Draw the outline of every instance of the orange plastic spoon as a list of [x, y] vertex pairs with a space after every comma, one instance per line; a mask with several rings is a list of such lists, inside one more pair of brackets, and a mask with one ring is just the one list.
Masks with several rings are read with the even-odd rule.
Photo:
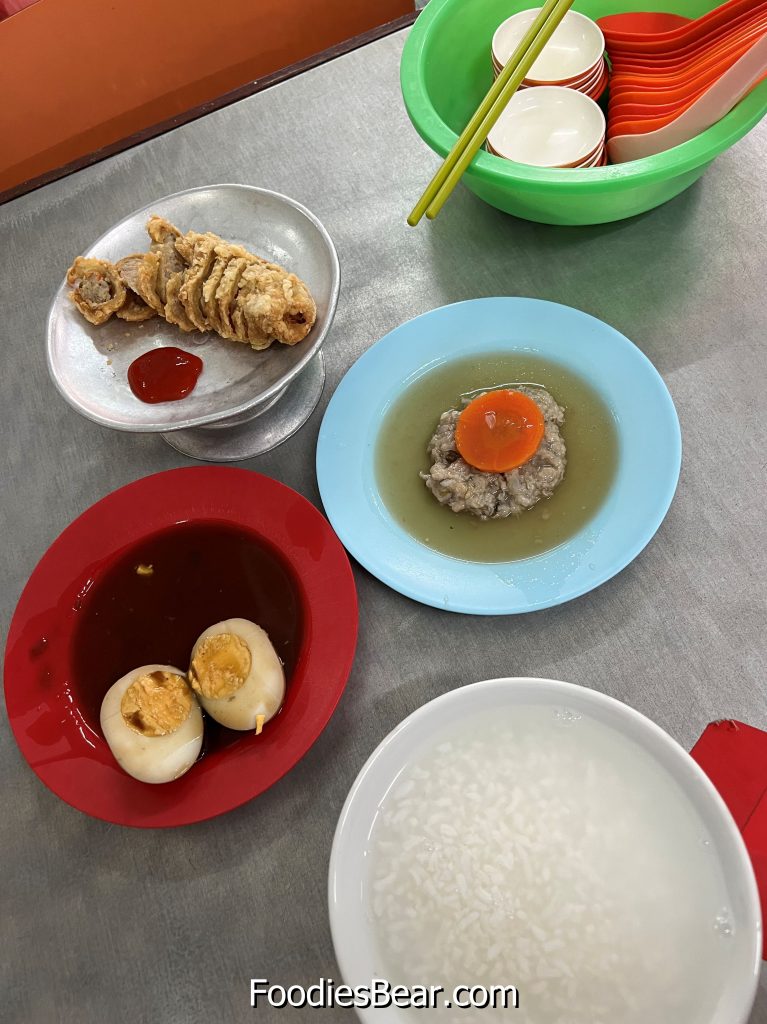
[[660, 33], [665, 33], [687, 26], [692, 19], [679, 15], [662, 12], [626, 12], [602, 17], [596, 20], [604, 35], [619, 39], [633, 40], [638, 36], [655, 36]]
[[731, 0], [698, 19], [691, 21], [675, 30], [655, 34], [649, 37], [636, 37], [625, 42], [618, 37], [605, 33], [608, 54], [612, 48], [616, 54], [625, 51], [661, 55], [682, 49], [717, 32], [724, 27], [725, 31], [752, 18], [760, 17], [767, 8], [767, 0], [760, 0], [756, 3], [752, 0]]
[[675, 51], [665, 56], [651, 60], [641, 54], [624, 54], [611, 56], [612, 67], [615, 72], [629, 71], [633, 69], [642, 74], [669, 73], [699, 61], [707, 59], [712, 53], [725, 52], [746, 40], [756, 38], [767, 29], [767, 12], [757, 18], [752, 18], [745, 24], [710, 38], [683, 51]]

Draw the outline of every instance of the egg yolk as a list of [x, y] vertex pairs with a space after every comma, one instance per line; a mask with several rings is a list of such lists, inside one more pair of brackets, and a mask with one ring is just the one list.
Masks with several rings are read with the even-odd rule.
[[192, 709], [193, 696], [186, 681], [182, 676], [164, 671], [156, 671], [136, 678], [123, 694], [120, 707], [123, 720], [130, 729], [144, 736], [155, 737], [172, 733], [186, 721]]
[[192, 660], [189, 676], [192, 687], [206, 699], [223, 699], [232, 695], [243, 686], [250, 672], [252, 660], [249, 647], [238, 635], [227, 633], [222, 633], [207, 637], [199, 644]]
[[535, 401], [520, 391], [503, 389], [482, 394], [469, 403], [460, 415], [456, 424], [455, 435], [456, 448], [466, 463], [480, 470], [500, 473], [507, 472], [529, 461], [536, 452], [544, 435], [545, 425], [543, 414]]

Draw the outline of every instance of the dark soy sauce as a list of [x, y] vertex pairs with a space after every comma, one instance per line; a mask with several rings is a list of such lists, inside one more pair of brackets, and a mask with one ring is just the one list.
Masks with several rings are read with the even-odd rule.
[[[224, 619], [238, 617], [252, 620], [264, 628], [284, 664], [288, 688], [300, 652], [302, 629], [301, 599], [298, 583], [277, 552], [256, 534], [224, 523], [178, 524], [127, 550], [117, 562], [99, 576], [83, 599], [73, 639], [72, 671], [82, 710], [92, 727], [98, 729], [100, 706], [107, 689], [121, 676], [145, 663], [171, 664], [186, 672], [194, 643], [205, 628]], [[205, 749], [207, 753], [237, 740], [240, 734], [222, 727], [207, 718]]]

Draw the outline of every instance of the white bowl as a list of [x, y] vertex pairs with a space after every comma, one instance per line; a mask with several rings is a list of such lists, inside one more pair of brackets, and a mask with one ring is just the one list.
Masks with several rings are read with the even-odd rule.
[[[587, 91], [583, 85], [596, 82], [606, 72], [606, 63], [604, 58], [600, 58], [596, 65], [583, 74], [567, 80], [549, 81], [537, 81], [528, 76], [523, 81], [521, 88], [536, 86], [563, 86], [580, 91]], [[503, 66], [498, 64], [493, 58], [492, 64], [494, 77], [497, 78], [501, 71]]]
[[594, 85], [603, 76], [605, 69], [605, 63], [602, 58], [595, 67], [585, 74], [571, 80], [556, 82], [549, 82], [537, 81], [530, 79], [525, 79], [525, 85], [529, 86], [542, 86], [553, 85], [562, 86], [579, 91], [587, 92], [590, 86]]
[[[448, 726], [464, 722], [469, 714], [487, 713], [525, 704], [563, 708], [591, 717], [610, 727], [621, 738], [640, 747], [679, 786], [708, 834], [712, 856], [716, 858], [726, 883], [733, 929], [727, 982], [709, 1020], [695, 1024], [746, 1024], [755, 995], [761, 956], [761, 917], [757, 888], [749, 857], [735, 822], [712, 783], [684, 749], [654, 723], [630, 707], [602, 693], [563, 682], [528, 678], [505, 678], [481, 682], [449, 692], [415, 711], [387, 736], [368, 759], [352, 787], [340, 815], [332, 847], [329, 870], [329, 917], [335, 952], [345, 984], [368, 987], [372, 978], [385, 976], [375, 942], [372, 909], [367, 902], [369, 860], [366, 855], [373, 826], [387, 792], [420, 746], [427, 745]], [[357, 1009], [360, 1019], [368, 1024], [405, 1024], [412, 1017], [405, 1011], [392, 1007], [385, 1009]], [[681, 1018], [676, 1024], [691, 1024]]]
[[606, 125], [604, 114], [598, 104], [588, 96], [576, 90], [558, 86], [542, 86], [529, 88], [516, 92], [488, 135], [491, 146], [501, 156], [520, 163], [542, 167], [562, 167], [575, 164], [586, 157], [598, 147], [605, 135]]
[[[536, 82], [526, 78], [520, 85], [520, 91], [534, 87], [540, 87], [554, 85], [561, 87], [566, 87], [572, 90], [584, 93], [594, 99], [598, 99], [604, 91], [608, 81], [608, 69], [603, 59], [593, 71], [572, 81], [553, 83]], [[502, 70], [493, 63], [493, 78], [497, 78]]]
[[[580, 13], [569, 10], [528, 73], [530, 78], [538, 81], [557, 82], [573, 78], [589, 71], [601, 59], [605, 49], [604, 36], [595, 22]], [[502, 66], [507, 62], [540, 12], [541, 8], [535, 8], [515, 14], [502, 23], [494, 33], [492, 41], [492, 53], [495, 61]]]
[[590, 157], [577, 165], [577, 167], [590, 167], [597, 166], [603, 158], [605, 153], [605, 146], [603, 143], [596, 151], [595, 153], [589, 156]]
[[[598, 165], [605, 153], [605, 145], [603, 141], [594, 151], [582, 160], [567, 166], [570, 168], [575, 169], [583, 167], [590, 167]], [[496, 156], [501, 156], [492, 147], [488, 142], [487, 144], [487, 151]]]

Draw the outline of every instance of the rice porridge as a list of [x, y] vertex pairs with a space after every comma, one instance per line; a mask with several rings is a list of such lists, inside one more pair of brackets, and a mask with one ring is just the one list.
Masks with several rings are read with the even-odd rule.
[[563, 708], [529, 705], [477, 715], [452, 726], [431, 745], [416, 752], [383, 799], [369, 840], [367, 898], [376, 938], [379, 975], [394, 984], [442, 985], [448, 994], [458, 985], [515, 985], [520, 1006], [508, 1009], [400, 1011], [414, 1019], [485, 1021], [501, 1018], [526, 1024], [707, 1024], [725, 979], [733, 944], [727, 890], [702, 820], [675, 780], [639, 746], [602, 722]]

